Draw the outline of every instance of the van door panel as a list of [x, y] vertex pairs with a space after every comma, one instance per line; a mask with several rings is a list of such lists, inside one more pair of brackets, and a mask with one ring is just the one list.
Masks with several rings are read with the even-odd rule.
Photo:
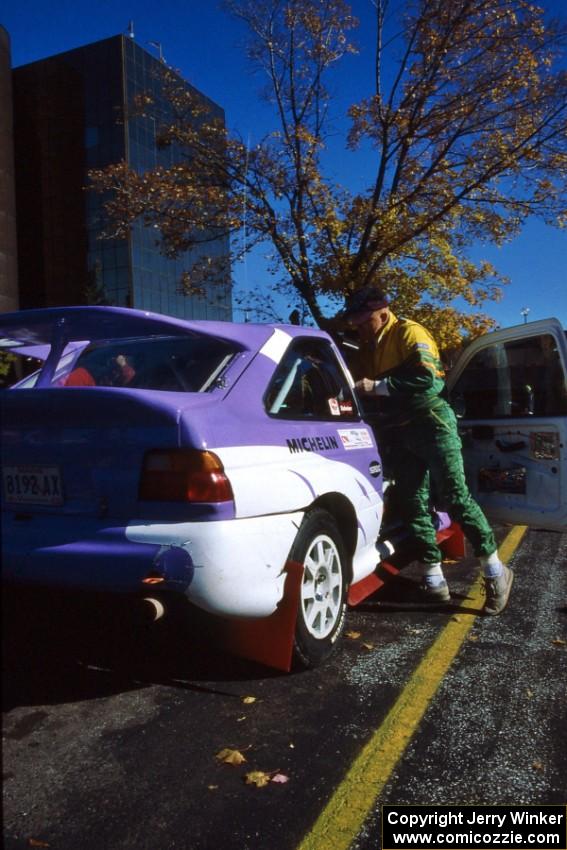
[[557, 319], [539, 322], [495, 332], [475, 341], [458, 361], [449, 382], [451, 400], [458, 418], [465, 463], [471, 491], [491, 519], [557, 530], [567, 530], [567, 347], [565, 333]]

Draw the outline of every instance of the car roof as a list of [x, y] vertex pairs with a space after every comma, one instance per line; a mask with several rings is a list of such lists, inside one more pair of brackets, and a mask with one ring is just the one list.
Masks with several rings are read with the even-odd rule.
[[57, 335], [62, 334], [68, 342], [84, 340], [96, 341], [128, 336], [140, 336], [161, 334], [182, 335], [188, 332], [208, 334], [236, 344], [245, 349], [259, 349], [273, 334], [276, 329], [284, 330], [290, 337], [306, 335], [327, 338], [326, 334], [320, 330], [293, 325], [240, 323], [203, 320], [186, 320], [160, 314], [127, 308], [96, 306], [76, 306], [24, 310], [0, 315], [0, 344], [3, 349], [23, 345], [45, 345], [53, 340], [55, 328]]

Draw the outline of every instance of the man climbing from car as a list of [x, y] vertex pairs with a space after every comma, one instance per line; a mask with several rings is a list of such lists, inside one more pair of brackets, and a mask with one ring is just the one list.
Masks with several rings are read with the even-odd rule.
[[357, 389], [363, 398], [379, 400], [380, 413], [378, 431], [379, 443], [385, 454], [388, 474], [394, 481], [395, 513], [410, 533], [417, 557], [422, 565], [422, 593], [425, 600], [437, 603], [450, 602], [450, 593], [441, 565], [442, 555], [436, 541], [436, 532], [431, 513], [431, 491], [435, 494], [436, 507], [447, 512], [461, 527], [483, 567], [486, 597], [483, 613], [490, 616], [500, 614], [507, 605], [513, 580], [513, 572], [500, 561], [493, 533], [481, 509], [473, 499], [466, 483], [456, 417], [446, 399], [444, 372], [436, 343], [426, 329], [416, 322], [395, 317], [382, 290], [369, 285], [348, 296], [342, 317], [359, 332], [360, 350], [352, 367]]

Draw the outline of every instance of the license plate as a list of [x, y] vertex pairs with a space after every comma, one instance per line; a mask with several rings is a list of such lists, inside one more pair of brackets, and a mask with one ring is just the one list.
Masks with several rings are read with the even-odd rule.
[[13, 466], [3, 468], [3, 482], [4, 498], [6, 502], [18, 504], [63, 505], [63, 494], [61, 478], [59, 468], [55, 466]]

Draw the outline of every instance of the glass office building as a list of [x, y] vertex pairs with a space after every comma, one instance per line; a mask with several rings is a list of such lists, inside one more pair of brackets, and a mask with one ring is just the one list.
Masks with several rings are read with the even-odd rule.
[[7, 32], [0, 24], [0, 313], [18, 309], [16, 218], [13, 136], [12, 105], [11, 56], [10, 38]]
[[[15, 69], [13, 75], [20, 304], [21, 308], [89, 303], [108, 303], [154, 311], [185, 318], [232, 320], [231, 285], [228, 258], [228, 238], [220, 238], [174, 260], [164, 257], [157, 246], [155, 232], [136, 223], [128, 240], [100, 240], [104, 222], [101, 196], [86, 190], [89, 170], [125, 160], [138, 172], [175, 162], [179, 154], [173, 147], [158, 150], [156, 139], [160, 118], [166, 113], [167, 105], [160, 96], [161, 61], [125, 36], [117, 36]], [[205, 298], [180, 293], [180, 275], [204, 254], [227, 260], [217, 282], [208, 286]], [[137, 95], [150, 92], [154, 101], [150, 115], [133, 115], [131, 107]], [[199, 95], [214, 115], [224, 121], [224, 111], [203, 95]]]

